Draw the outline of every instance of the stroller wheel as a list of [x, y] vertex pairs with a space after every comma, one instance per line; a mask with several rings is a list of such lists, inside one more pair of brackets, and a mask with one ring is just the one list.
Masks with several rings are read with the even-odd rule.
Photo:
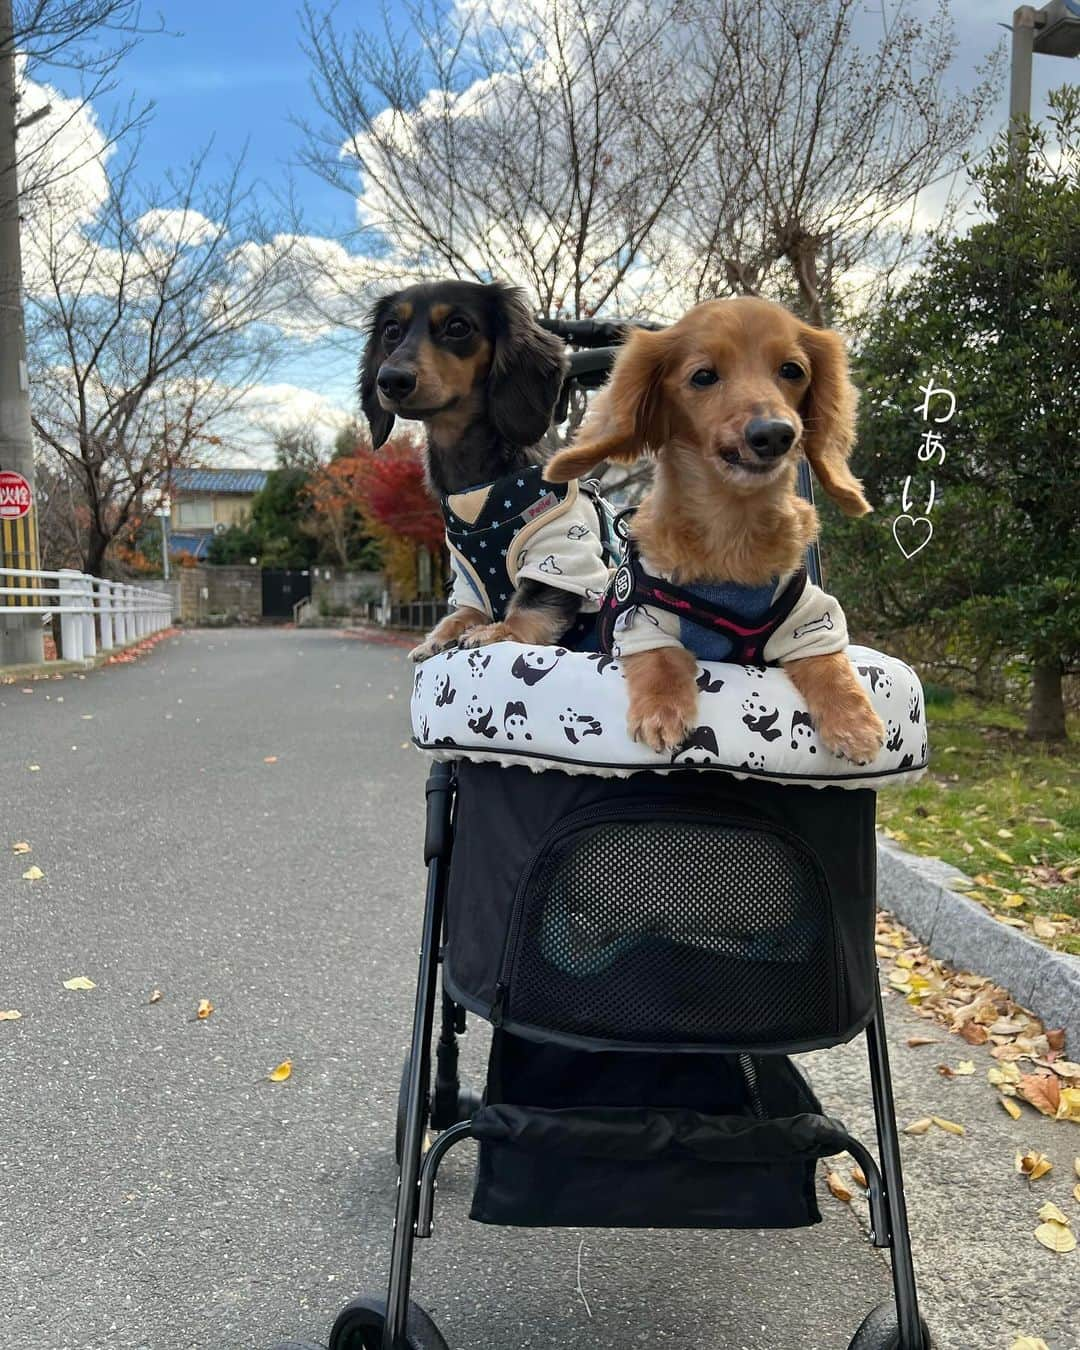
[[[890, 1302], [878, 1306], [869, 1313], [850, 1343], [849, 1350], [900, 1350], [901, 1345], [897, 1314], [894, 1303]], [[922, 1350], [931, 1350], [931, 1338], [925, 1320], [920, 1318], [922, 1333]]]
[[[403, 1152], [409, 1078], [411, 1061], [411, 1054], [404, 1061], [401, 1077], [397, 1106], [395, 1132], [395, 1160], [400, 1167]], [[425, 1093], [423, 1117], [425, 1128], [430, 1118], [431, 1104], [429, 1091]]]
[[[381, 1297], [361, 1297], [348, 1304], [337, 1317], [330, 1337], [329, 1350], [381, 1350], [382, 1334], [385, 1321], [385, 1299]], [[421, 1307], [410, 1300], [408, 1307], [406, 1342], [407, 1350], [448, 1350], [447, 1344], [432, 1319]]]

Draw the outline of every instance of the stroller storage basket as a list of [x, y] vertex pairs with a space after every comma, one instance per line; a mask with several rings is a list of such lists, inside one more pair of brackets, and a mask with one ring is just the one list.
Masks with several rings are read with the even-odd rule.
[[447, 903], [446, 987], [455, 1000], [519, 1035], [586, 1048], [793, 1052], [847, 1040], [865, 1025], [873, 1010], [874, 800], [869, 791], [783, 787], [682, 773], [612, 781], [463, 762], [459, 767], [456, 832]]

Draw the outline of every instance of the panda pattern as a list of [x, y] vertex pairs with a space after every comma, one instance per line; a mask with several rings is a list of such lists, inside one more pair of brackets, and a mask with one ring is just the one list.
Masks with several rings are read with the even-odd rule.
[[779, 710], [775, 708], [771, 709], [754, 697], [743, 700], [742, 707], [743, 714], [742, 721], [752, 733], [760, 736], [768, 742], [779, 739], [783, 733], [776, 724], [779, 719]]
[[672, 756], [672, 764], [705, 765], [713, 763], [718, 759], [720, 754], [715, 732], [711, 726], [704, 725], [695, 728]]
[[436, 677], [435, 684], [435, 707], [444, 708], [453, 703], [456, 696], [456, 689], [453, 685], [448, 674], [441, 674]]
[[811, 754], [817, 754], [817, 746], [811, 714], [807, 711], [796, 709], [792, 715], [790, 730], [790, 747], [793, 751], [806, 750]]
[[507, 740], [511, 743], [517, 738], [527, 741], [532, 740], [532, 734], [527, 728], [528, 715], [526, 705], [521, 701], [508, 701], [505, 706], [503, 717], [503, 730]]
[[695, 684], [701, 693], [717, 693], [724, 688], [725, 682], [722, 678], [713, 678], [707, 667], [702, 667]]
[[895, 722], [890, 719], [887, 724], [887, 737], [885, 747], [889, 752], [896, 753], [902, 748], [903, 741], [902, 730], [900, 722]]
[[867, 663], [856, 667], [858, 673], [869, 681], [872, 693], [881, 692], [886, 699], [891, 697], [892, 680], [884, 668], [879, 666]]
[[908, 708], [909, 720], [912, 725], [919, 725], [922, 720], [922, 706], [918, 689], [912, 689], [909, 696], [909, 703]]
[[485, 652], [481, 649], [470, 650], [467, 661], [472, 678], [480, 678], [491, 663], [492, 657], [491, 652]]
[[490, 705], [485, 708], [478, 696], [474, 694], [466, 706], [465, 711], [469, 730], [488, 739], [493, 739], [497, 736], [498, 728], [492, 725], [494, 710]]
[[522, 681], [528, 686], [533, 686], [552, 672], [566, 653], [567, 648], [534, 648], [518, 656], [511, 667], [511, 676]]
[[559, 714], [559, 720], [568, 741], [573, 745], [577, 745], [585, 738], [591, 736], [600, 736], [602, 732], [602, 726], [598, 719], [589, 714], [576, 713], [573, 709], [568, 708]]

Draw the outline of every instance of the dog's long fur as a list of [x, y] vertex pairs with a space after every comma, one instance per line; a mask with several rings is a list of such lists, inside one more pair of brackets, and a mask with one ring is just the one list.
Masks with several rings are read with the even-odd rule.
[[[804, 453], [822, 486], [850, 516], [871, 510], [847, 463], [854, 442], [856, 393], [849, 377], [844, 345], [838, 334], [808, 326], [779, 305], [750, 296], [699, 304], [672, 327], [658, 332], [633, 331], [621, 351], [610, 379], [572, 445], [551, 460], [545, 474], [553, 482], [579, 476], [606, 460], [630, 462], [649, 450], [656, 454], [655, 482], [634, 518], [632, 532], [651, 565], [681, 584], [724, 581], [759, 586], [798, 567], [818, 528], [816, 511], [795, 492], [797, 459]], [[823, 742], [859, 762], [873, 758], [883, 741], [883, 727], [843, 653], [789, 660], [784, 668], [806, 701]], [[630, 732], [659, 750], [674, 749], [696, 723], [696, 663], [671, 648], [626, 657]], [[773, 460], [759, 458], [747, 439], [748, 424], [762, 418], [787, 421], [795, 433], [790, 450]], [[717, 377], [714, 383], [698, 388], [690, 379], [703, 370]]]
[[[543, 460], [537, 445], [547, 430], [561, 389], [566, 363], [564, 344], [537, 324], [520, 291], [507, 285], [443, 281], [413, 286], [380, 298], [370, 315], [366, 346], [360, 369], [360, 397], [376, 449], [389, 438], [396, 417], [424, 421], [427, 432], [426, 476], [434, 489], [448, 495]], [[442, 621], [410, 655], [420, 661], [455, 643], [472, 646], [507, 639], [537, 645], [552, 643], [574, 622], [580, 603], [576, 596], [526, 577], [520, 580], [502, 623], [492, 623], [480, 609], [459, 608]], [[392, 397], [379, 387], [379, 377], [388, 370], [415, 378], [415, 387], [402, 398]]]

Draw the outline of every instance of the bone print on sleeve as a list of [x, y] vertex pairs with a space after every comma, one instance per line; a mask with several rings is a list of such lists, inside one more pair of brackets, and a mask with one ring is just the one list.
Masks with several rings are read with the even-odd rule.
[[772, 635], [765, 648], [764, 657], [769, 664], [818, 655], [823, 655], [843, 651], [848, 645], [848, 634], [845, 616], [836, 599], [808, 581], [801, 597], [787, 617]]

